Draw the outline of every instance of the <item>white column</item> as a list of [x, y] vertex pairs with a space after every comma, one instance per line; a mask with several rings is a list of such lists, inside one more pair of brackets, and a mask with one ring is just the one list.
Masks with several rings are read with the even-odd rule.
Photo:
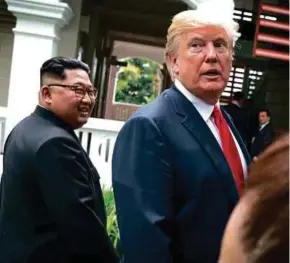
[[13, 30], [14, 34], [14, 41], [11, 68], [10, 81], [8, 96], [8, 113], [5, 134], [5, 138], [17, 123], [32, 112], [38, 102], [38, 93], [40, 86], [40, 67], [45, 60], [57, 55], [58, 42], [60, 29], [70, 21], [73, 15], [71, 8], [67, 3], [60, 2], [57, 0], [6, 0], [8, 6], [8, 10], [12, 12], [16, 17], [16, 25]]

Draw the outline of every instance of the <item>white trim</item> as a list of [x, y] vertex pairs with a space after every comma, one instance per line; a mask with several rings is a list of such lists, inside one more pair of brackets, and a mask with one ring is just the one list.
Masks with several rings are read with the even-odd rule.
[[[119, 132], [125, 123], [124, 121], [119, 121], [106, 119], [94, 118], [89, 118], [87, 123], [81, 128], [84, 129], [90, 129], [94, 130], [98, 129], [99, 130], [106, 131]], [[1, 107], [0, 105], [0, 118], [6, 118], [8, 114], [8, 108], [6, 107]]]
[[[4, 149], [5, 133], [6, 120], [7, 114], [7, 107], [0, 107], [0, 154], [2, 153]], [[2, 163], [0, 165], [0, 178], [2, 170], [1, 172]], [[0, 158], [0, 162], [2, 162], [2, 161]]]
[[8, 108], [6, 107], [1, 107], [0, 105], [0, 118], [3, 117], [7, 117]]
[[[113, 105], [118, 106], [118, 105], [122, 106], [126, 106], [141, 107], [145, 105], [143, 104], [136, 104], [132, 103], [118, 102], [115, 101], [115, 95], [116, 95], [114, 92], [114, 96]], [[117, 90], [116, 88], [115, 90]]]
[[52, 3], [50, 2], [37, 2], [30, 0], [6, 0], [8, 6], [8, 10], [14, 14], [17, 18], [25, 16], [26, 20], [28, 15], [30, 20], [37, 20], [45, 18], [49, 20], [50, 24], [51, 23], [57, 24], [60, 28], [69, 23], [73, 16], [73, 11], [67, 3], [59, 2]]
[[119, 132], [123, 126], [125, 122], [121, 121], [110, 120], [106, 119], [93, 118], [89, 118], [88, 122], [81, 128], [84, 129], [96, 130], [96, 127], [98, 127], [98, 130], [115, 132]]
[[59, 37], [55, 35], [41, 34], [37, 32], [30, 32], [27, 30], [20, 30], [16, 28], [15, 29], [14, 27], [13, 32], [18, 34], [21, 35], [27, 35], [40, 37], [45, 39], [54, 40], [58, 41], [60, 39]]

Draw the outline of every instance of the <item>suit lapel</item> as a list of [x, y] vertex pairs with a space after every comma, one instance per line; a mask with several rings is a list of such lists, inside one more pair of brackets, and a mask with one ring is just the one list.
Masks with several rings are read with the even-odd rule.
[[176, 112], [180, 117], [183, 125], [192, 135], [200, 145], [200, 146], [206, 153], [212, 161], [218, 173], [220, 174], [227, 192], [228, 192], [231, 200], [236, 203], [238, 199], [238, 194], [233, 177], [232, 176], [230, 168], [228, 165], [221, 148], [216, 139], [207, 125], [191, 102], [183, 96], [175, 86], [169, 90], [167, 90], [167, 93], [173, 101], [176, 108]]

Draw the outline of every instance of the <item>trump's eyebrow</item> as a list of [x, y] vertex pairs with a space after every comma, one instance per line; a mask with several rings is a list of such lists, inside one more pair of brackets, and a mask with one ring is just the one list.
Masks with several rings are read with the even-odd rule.
[[212, 41], [216, 42], [220, 41], [228, 43], [228, 39], [223, 36], [219, 36], [217, 37]]
[[[208, 40], [201, 37], [195, 36], [191, 38], [188, 41], [188, 46], [191, 46], [192, 44], [197, 42], [198, 43], [203, 43], [210, 41]], [[216, 37], [210, 40], [212, 42], [223, 42], [227, 43], [229, 42], [227, 38], [225, 36], [221, 35], [217, 35]]]
[[199, 37], [193, 37], [191, 38], [190, 38], [188, 42], [188, 46], [190, 46], [194, 43], [198, 42], [202, 43], [200, 42], [204, 43], [205, 41], [203, 38]]

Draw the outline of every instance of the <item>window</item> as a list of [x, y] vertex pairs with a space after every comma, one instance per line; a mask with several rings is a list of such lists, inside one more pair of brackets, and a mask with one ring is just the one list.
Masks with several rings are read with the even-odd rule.
[[[241, 20], [251, 22], [253, 21], [253, 13], [247, 10], [248, 11], [242, 10], [234, 10], [234, 18], [236, 21]], [[260, 18], [263, 19], [274, 21], [277, 21], [277, 17], [276, 17], [272, 15], [260, 15]]]
[[244, 79], [245, 69], [240, 67], [232, 67], [229, 80], [225, 89], [221, 97], [221, 102], [228, 103], [232, 96], [234, 92], [237, 92], [242, 91], [243, 87]]
[[234, 10], [234, 19], [237, 20], [242, 20], [250, 22], [253, 20], [253, 14], [251, 12], [247, 11], [238, 10]]
[[126, 58], [121, 60], [122, 61], [127, 62], [127, 66], [120, 69], [117, 75], [117, 79], [115, 87], [114, 102], [116, 104], [127, 104], [136, 105], [140, 106], [148, 103], [153, 100], [159, 95], [160, 91], [161, 83], [161, 79], [160, 64], [147, 58]]
[[261, 71], [259, 71], [251, 69], [249, 71], [249, 84], [247, 98], [251, 98], [255, 91], [258, 85], [258, 83], [262, 80], [263, 72]]

